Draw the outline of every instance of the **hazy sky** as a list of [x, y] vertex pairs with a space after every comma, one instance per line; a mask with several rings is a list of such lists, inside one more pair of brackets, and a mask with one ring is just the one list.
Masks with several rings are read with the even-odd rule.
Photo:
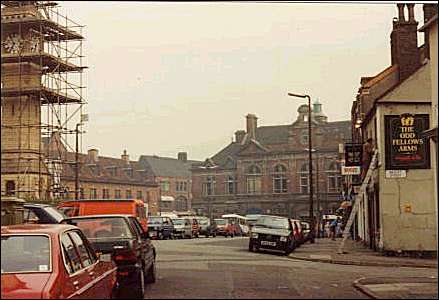
[[[252, 112], [258, 116], [258, 126], [288, 124], [296, 119], [298, 106], [305, 102], [287, 96], [287, 92], [308, 93], [314, 98], [319, 98], [330, 121], [350, 119], [350, 108], [358, 89], [361, 76], [373, 76], [390, 65], [390, 35], [393, 17], [397, 16], [396, 4], [332, 3], [323, 4], [307, 3], [224, 3], [102, 2], [60, 2], [62, 12], [85, 26], [84, 52], [88, 69], [86, 73], [86, 109], [90, 118], [83, 139], [83, 151], [95, 146], [102, 155], [119, 157], [125, 148], [133, 160], [143, 154], [176, 157], [179, 151], [188, 151], [188, 158], [202, 160], [213, 155], [229, 143], [236, 130], [245, 129], [245, 115]], [[416, 5], [416, 17], [422, 26], [422, 4]]]

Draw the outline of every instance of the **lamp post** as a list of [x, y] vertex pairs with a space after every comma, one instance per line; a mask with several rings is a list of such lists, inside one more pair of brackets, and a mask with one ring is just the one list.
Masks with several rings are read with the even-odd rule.
[[[311, 229], [313, 233], [313, 238], [315, 235], [315, 229], [313, 209], [313, 193], [312, 160], [312, 131], [311, 122], [312, 118], [311, 111], [311, 97], [308, 95], [298, 94], [292, 93], [288, 93], [288, 96], [308, 99], [308, 142], [309, 164], [309, 187], [310, 185], [309, 194], [309, 214]], [[313, 242], [314, 239], [310, 240]]]

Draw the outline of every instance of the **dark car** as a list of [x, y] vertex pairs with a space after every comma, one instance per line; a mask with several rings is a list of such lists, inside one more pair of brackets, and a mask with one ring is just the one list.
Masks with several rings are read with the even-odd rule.
[[197, 220], [200, 227], [199, 234], [199, 235], [203, 235], [206, 237], [213, 236], [211, 237], [216, 237], [217, 232], [216, 231], [216, 225], [213, 221], [212, 223], [209, 218], [205, 217], [196, 217]]
[[157, 216], [153, 216], [148, 218], [148, 231], [150, 235], [152, 238], [163, 239], [174, 239], [174, 233], [175, 229], [172, 221], [169, 217]]
[[286, 255], [290, 254], [295, 249], [296, 243], [294, 233], [294, 229], [291, 222], [288, 218], [273, 216], [261, 216], [257, 221], [252, 228], [249, 244], [249, 251], [256, 252], [263, 249], [281, 252]]
[[57, 224], [62, 222], [66, 217], [63, 213], [59, 211], [55, 208], [49, 205], [45, 204], [24, 203], [24, 213], [23, 217], [24, 223], [41, 224]]
[[145, 283], [153, 283], [156, 279], [156, 262], [155, 264], [156, 252], [148, 235], [143, 229], [137, 218], [131, 215], [91, 215], [89, 216], [80, 216], [67, 219], [66, 222], [81, 228], [84, 233], [95, 249], [100, 253], [106, 254], [110, 252], [117, 266], [117, 281], [120, 287], [117, 292], [117, 296], [122, 297], [128, 297], [143, 298], [145, 290]]

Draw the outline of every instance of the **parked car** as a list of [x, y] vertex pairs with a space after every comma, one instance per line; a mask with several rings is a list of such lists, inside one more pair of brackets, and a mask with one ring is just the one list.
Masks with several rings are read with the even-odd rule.
[[112, 214], [129, 214], [137, 218], [145, 231], [148, 231], [148, 205], [141, 200], [137, 199], [82, 199], [80, 200], [76, 200], [64, 201], [59, 204], [57, 208], [63, 212], [66, 216], [70, 217], [91, 215]]
[[89, 299], [109, 299], [113, 297], [116, 290], [116, 266], [109, 255], [97, 255], [82, 231], [78, 227], [62, 224], [27, 224], [23, 225], [1, 226], [1, 299], [64, 299], [68, 298]]
[[232, 237], [236, 236], [238, 233], [238, 229], [236, 225], [231, 221], [227, 219], [214, 219], [215, 224], [216, 222], [217, 230], [217, 234], [220, 235], [227, 237], [229, 236]]
[[313, 234], [312, 233], [310, 229], [311, 228], [309, 223], [307, 222], [303, 222], [302, 220], [301, 224], [303, 229], [304, 243], [308, 241], [314, 240]]
[[190, 217], [185, 217], [191, 222], [192, 228], [192, 236], [198, 238], [200, 233], [200, 225], [198, 223], [197, 219], [195, 217], [189, 216]]
[[24, 208], [23, 215], [23, 219], [24, 223], [37, 224], [58, 224], [62, 222], [66, 217], [63, 213], [59, 211], [54, 207], [47, 204], [25, 203], [23, 207]]
[[302, 229], [301, 221], [296, 219], [290, 219], [291, 222], [293, 226], [293, 230], [296, 242], [296, 247], [300, 247], [300, 245], [304, 243], [304, 235]]
[[209, 218], [205, 217], [196, 217], [197, 220], [200, 226], [199, 234], [204, 236], [206, 237], [213, 236], [211, 237], [216, 237], [216, 225], [213, 221], [212, 223]]
[[296, 243], [293, 226], [289, 218], [274, 216], [261, 216], [253, 226], [249, 242], [249, 252], [257, 252], [261, 249], [263, 249], [280, 252], [286, 255], [290, 254], [295, 248]]
[[174, 227], [174, 235], [175, 237], [186, 238], [191, 238], [193, 237], [192, 230], [192, 225], [189, 219], [181, 218], [174, 218], [170, 220], [172, 220]]
[[173, 239], [174, 237], [174, 226], [172, 221], [169, 217], [155, 216], [154, 216], [149, 218], [148, 229], [149, 232], [151, 237], [157, 239]]
[[147, 232], [143, 231], [141, 225], [137, 219], [131, 215], [94, 215], [90, 216], [82, 216], [70, 218], [65, 221], [70, 224], [74, 225], [82, 229], [84, 233], [97, 251], [104, 254], [111, 254], [117, 266], [117, 281], [120, 287], [117, 292], [118, 297], [133, 297], [143, 299], [145, 290], [145, 283], [153, 283], [156, 279], [156, 252]]

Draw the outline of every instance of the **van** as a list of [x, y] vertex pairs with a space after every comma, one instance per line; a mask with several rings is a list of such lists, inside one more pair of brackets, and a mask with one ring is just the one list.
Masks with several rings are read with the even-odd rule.
[[136, 217], [142, 226], [142, 227], [146, 233], [148, 230], [148, 205], [141, 200], [135, 199], [91, 199], [87, 200], [76, 200], [64, 201], [59, 204], [57, 208], [59, 210], [69, 217], [92, 215], [115, 214], [128, 214]]

